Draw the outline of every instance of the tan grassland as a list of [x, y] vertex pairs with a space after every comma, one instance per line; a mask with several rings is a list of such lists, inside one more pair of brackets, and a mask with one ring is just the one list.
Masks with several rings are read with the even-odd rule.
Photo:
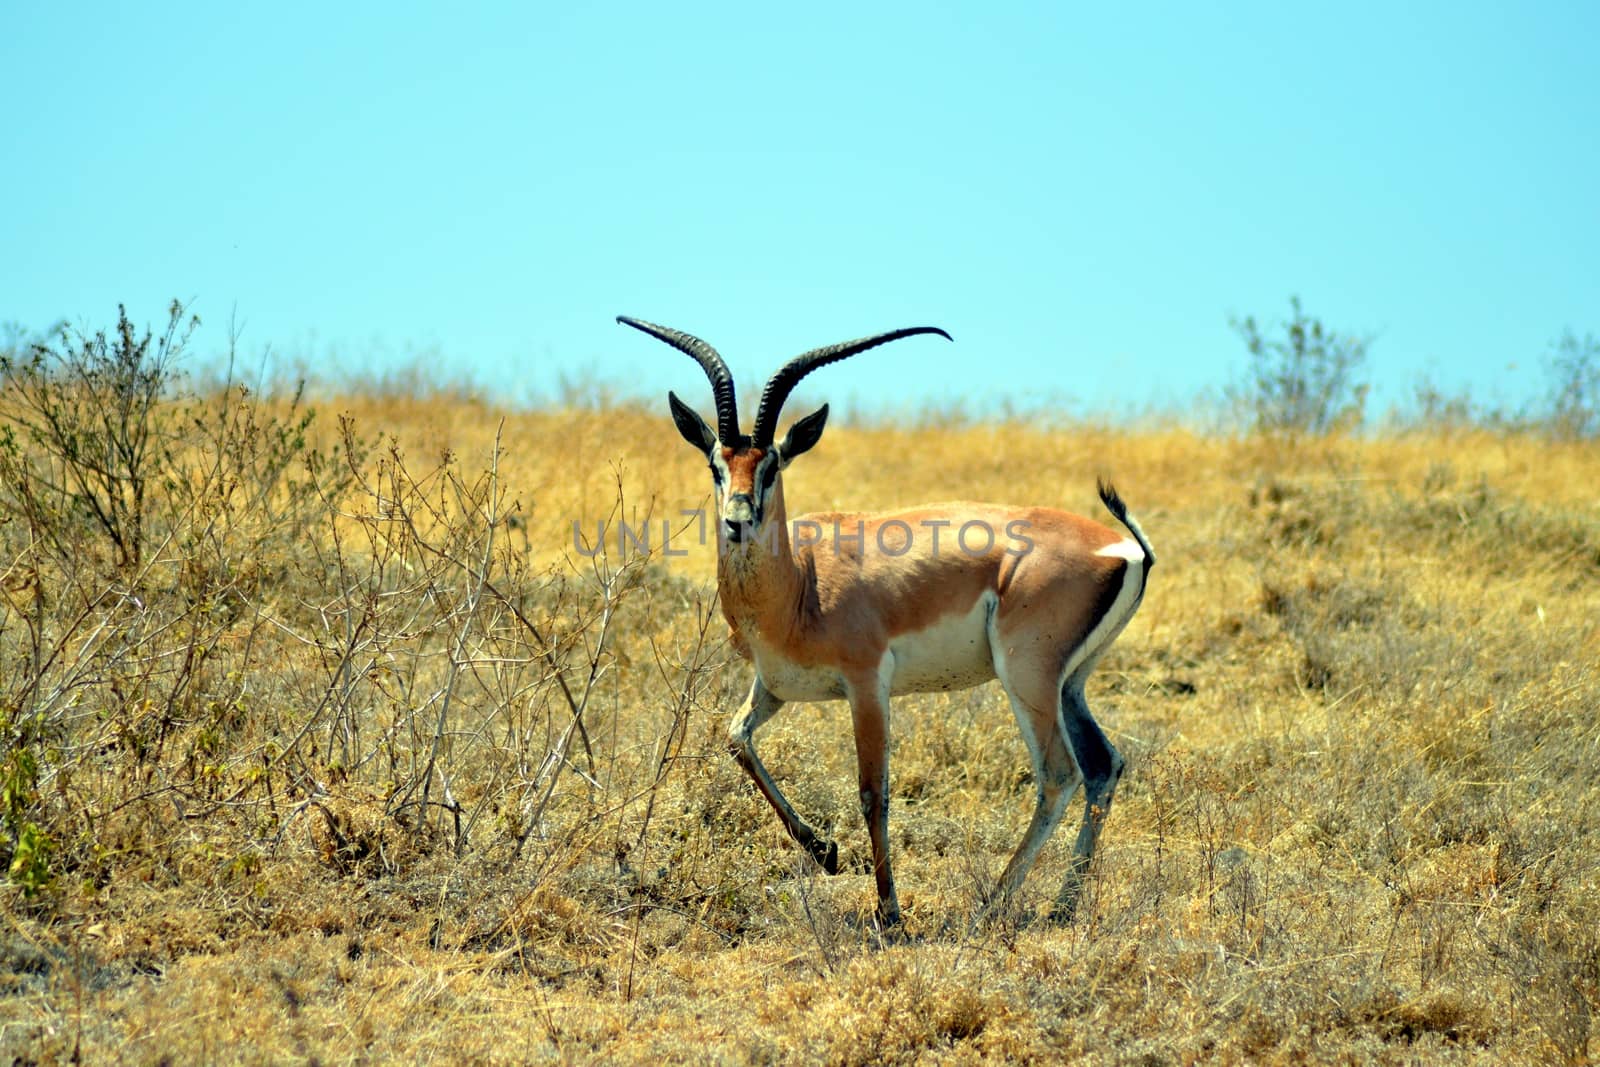
[[[799, 811], [837, 836], [846, 872], [830, 879], [800, 854], [724, 750], [724, 724], [750, 681], [714, 608], [713, 551], [679, 511], [705, 505], [711, 481], [661, 406], [503, 414], [469, 399], [352, 398], [321, 403], [312, 441], [332, 449], [341, 412], [371, 447], [328, 514], [313, 486], [280, 484], [299, 511], [223, 487], [160, 518], [138, 569], [118, 568], [72, 516], [0, 515], [0, 714], [7, 793], [0, 848], [13, 873], [0, 889], [0, 1062], [99, 1063], [1591, 1063], [1600, 1046], [1600, 447], [1476, 429], [1287, 441], [1163, 429], [1035, 428], [1024, 423], [834, 427], [785, 477], [795, 512], [971, 498], [1097, 511], [1095, 476], [1113, 476], [1159, 553], [1143, 608], [1089, 685], [1090, 705], [1129, 761], [1077, 921], [1052, 925], [1042, 911], [1064, 875], [1072, 832], [1056, 835], [1012, 912], [972, 925], [1032, 810], [1031, 766], [998, 687], [896, 701], [891, 828], [906, 929], [889, 940], [875, 932], [846, 708], [792, 705], [757, 740]], [[574, 552], [573, 524], [609, 523], [602, 557]], [[618, 536], [622, 519], [650, 530], [648, 551]], [[683, 531], [665, 554], [662, 520]], [[46, 522], [77, 533], [42, 542]]]

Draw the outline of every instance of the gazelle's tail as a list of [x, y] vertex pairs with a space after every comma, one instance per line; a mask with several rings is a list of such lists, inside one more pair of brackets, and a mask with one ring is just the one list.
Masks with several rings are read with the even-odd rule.
[[1145, 557], [1145, 570], [1154, 564], [1156, 558], [1150, 543], [1136, 520], [1128, 511], [1126, 505], [1112, 484], [1102, 479], [1098, 483], [1099, 496], [1112, 515], [1127, 528], [1139, 545]]

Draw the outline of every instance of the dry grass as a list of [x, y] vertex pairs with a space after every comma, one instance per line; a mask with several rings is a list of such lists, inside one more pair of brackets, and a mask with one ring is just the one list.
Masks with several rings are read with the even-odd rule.
[[617, 547], [595, 562], [572, 552], [572, 522], [669, 517], [705, 502], [709, 480], [661, 410], [548, 411], [505, 418], [475, 403], [354, 398], [332, 406], [378, 444], [339, 511], [290, 544], [266, 540], [248, 561], [229, 556], [216, 510], [187, 510], [140, 574], [115, 574], [96, 559], [89, 530], [72, 565], [43, 554], [17, 519], [0, 524], [6, 745], [39, 763], [3, 827], [13, 863], [23, 821], [46, 835], [46, 866], [0, 890], [0, 1057], [22, 1062], [712, 1061], [717, 1062], [1591, 1062], [1600, 1051], [1600, 530], [1595, 446], [1477, 432], [1277, 445], [1165, 431], [836, 428], [788, 476], [788, 497], [802, 510], [967, 497], [1057, 504], [1093, 513], [1095, 474], [1113, 474], [1161, 554], [1144, 608], [1090, 684], [1090, 702], [1130, 763], [1077, 923], [1061, 927], [1030, 916], [1064, 877], [1069, 833], [1045, 850], [1019, 914], [970, 930], [1032, 807], [1028, 759], [997, 689], [897, 701], [891, 823], [908, 937], [886, 945], [875, 936], [845, 708], [793, 706], [763, 733], [763, 753], [801, 811], [839, 835], [847, 873], [828, 879], [802, 858], [723, 750], [723, 724], [748, 682], [712, 609], [711, 550], [683, 537], [684, 558]]

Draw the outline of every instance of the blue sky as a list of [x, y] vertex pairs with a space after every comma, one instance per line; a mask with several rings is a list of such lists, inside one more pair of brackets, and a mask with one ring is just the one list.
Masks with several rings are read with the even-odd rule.
[[623, 312], [696, 332], [719, 347], [748, 391], [779, 361], [802, 349], [901, 325], [942, 325], [958, 343], [918, 338], [866, 354], [808, 381], [808, 396], [858, 404], [1051, 403], [1072, 416], [1183, 405], [1242, 372], [1244, 355], [1228, 316], [1283, 317], [1292, 293], [1331, 327], [1375, 335], [1369, 369], [1380, 403], [1407, 398], [1419, 374], [1505, 402], [1542, 389], [1542, 355], [1563, 329], [1600, 332], [1600, 146], [1600, 4], [912, 4], [308, 5], [7, 5], [0, 17], [0, 89], [6, 161], [0, 172], [0, 322], [109, 325], [119, 301], [150, 323], [173, 296], [189, 300], [205, 322], [198, 349], [220, 352], [236, 314], [244, 356], [360, 375], [418, 358], [515, 401], [552, 392], [563, 373], [708, 400], [692, 362], [612, 321]]

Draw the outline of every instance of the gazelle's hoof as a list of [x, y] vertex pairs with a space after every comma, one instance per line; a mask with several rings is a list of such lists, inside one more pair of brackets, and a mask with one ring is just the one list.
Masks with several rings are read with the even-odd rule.
[[836, 875], [839, 871], [837, 842], [831, 841], [813, 841], [808, 846], [808, 851], [815, 860], [828, 875]]
[[1080, 894], [1075, 892], [1070, 895], [1058, 896], [1049, 910], [1047, 918], [1050, 922], [1059, 925], [1070, 925], [1076, 920]]

